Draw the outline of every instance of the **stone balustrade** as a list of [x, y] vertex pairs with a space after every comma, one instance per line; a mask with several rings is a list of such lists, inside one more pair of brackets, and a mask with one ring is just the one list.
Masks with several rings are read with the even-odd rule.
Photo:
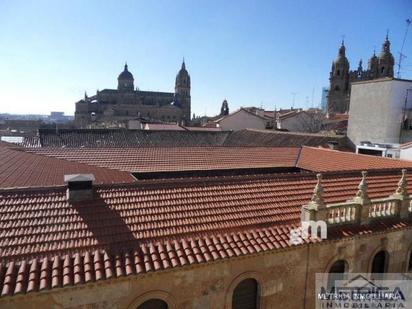
[[314, 221], [325, 221], [328, 226], [343, 224], [367, 224], [376, 219], [388, 217], [398, 217], [402, 219], [406, 219], [412, 211], [412, 196], [409, 196], [407, 189], [406, 169], [403, 169], [401, 178], [395, 191], [392, 195], [385, 198], [375, 199], [370, 199], [368, 195], [367, 172], [363, 170], [361, 182], [358, 187], [358, 192], [354, 198], [346, 202], [334, 204], [325, 204], [323, 196], [322, 178], [322, 174], [317, 174], [317, 181], [311, 201], [302, 207], [301, 222]]

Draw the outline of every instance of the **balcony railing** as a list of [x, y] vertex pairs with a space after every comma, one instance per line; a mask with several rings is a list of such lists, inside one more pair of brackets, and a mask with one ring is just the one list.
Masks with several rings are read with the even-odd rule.
[[335, 204], [329, 205], [326, 207], [327, 211], [327, 222], [329, 225], [333, 224], [337, 224], [355, 222], [358, 209], [358, 204], [357, 204], [349, 202], [347, 203], [339, 204]]
[[319, 174], [317, 175], [318, 181], [315, 187], [312, 199], [310, 203], [302, 207], [302, 221], [325, 221], [327, 225], [352, 224], [367, 224], [375, 219], [379, 219], [389, 217], [398, 217], [403, 219], [408, 218], [410, 213], [412, 213], [412, 196], [409, 196], [407, 189], [406, 170], [402, 170], [402, 175], [394, 194], [385, 198], [375, 199], [369, 199], [367, 190], [368, 186], [366, 178], [368, 172], [362, 172], [362, 179], [358, 187], [358, 192], [354, 198], [346, 202], [326, 205], [323, 198], [323, 188], [321, 182], [322, 176]]

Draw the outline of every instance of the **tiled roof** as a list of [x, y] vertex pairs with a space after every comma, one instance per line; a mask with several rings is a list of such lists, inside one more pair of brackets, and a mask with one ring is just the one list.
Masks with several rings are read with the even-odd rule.
[[185, 126], [184, 128], [189, 131], [195, 131], [212, 132], [219, 132], [223, 130], [219, 127], [187, 127]]
[[321, 148], [305, 147], [300, 148], [284, 147], [144, 147], [140, 148], [78, 148], [74, 149], [62, 148], [45, 148], [25, 149], [24, 151], [82, 163], [134, 173], [148, 173], [221, 170], [259, 169], [284, 168], [299, 168], [315, 172], [390, 169], [412, 168], [412, 162], [394, 159], [363, 155]]
[[213, 170], [263, 168], [288, 167], [294, 167], [300, 150], [299, 148], [244, 147], [144, 147], [140, 148], [87, 148], [81, 149], [37, 148], [26, 151], [67, 160], [85, 163], [98, 166], [112, 168], [135, 173], [185, 171]]
[[297, 166], [303, 169], [317, 172], [340, 171], [367, 170], [380, 169], [389, 169], [412, 168], [412, 161], [408, 161], [382, 157], [358, 154], [327, 149], [307, 147], [303, 147], [298, 160]]
[[147, 130], [171, 130], [180, 131], [184, 131], [185, 129], [177, 124], [169, 124], [151, 123], [147, 123], [144, 125], [144, 129]]
[[[0, 296], [8, 296], [137, 274], [201, 263], [289, 247], [289, 231], [300, 223], [300, 207], [309, 201], [316, 181], [314, 175], [291, 174], [217, 179], [176, 181], [105, 187], [96, 188], [97, 197], [93, 202], [70, 203], [66, 200], [63, 188], [43, 190], [18, 190], [0, 191]], [[323, 182], [326, 203], [342, 202], [355, 195], [361, 176], [357, 174], [325, 176]], [[401, 173], [387, 173], [379, 172], [368, 176], [370, 198], [385, 197], [395, 191]], [[407, 222], [389, 220], [368, 226], [346, 227], [330, 231], [328, 237], [347, 237], [371, 233], [377, 230], [403, 228], [408, 226]], [[412, 184], [412, 177], [408, 177], [409, 183]]]
[[291, 147], [312, 146], [325, 146], [329, 141], [337, 142], [339, 148], [347, 148], [347, 138], [344, 136], [329, 135], [308, 133], [287, 132], [266, 130], [262, 130], [246, 129], [247, 130], [242, 130], [231, 133], [225, 141], [224, 146], [257, 146], [280, 147]]
[[263, 114], [264, 115], [259, 115], [256, 111], [249, 108], [243, 108], [243, 107], [227, 115], [217, 119], [214, 121], [217, 123], [221, 122], [221, 121], [234, 115], [241, 112], [244, 112], [260, 119], [266, 121], [267, 121], [274, 118], [270, 118]]
[[115, 129], [69, 129], [53, 130], [41, 129], [39, 132], [39, 137], [25, 138], [23, 142], [23, 146], [28, 147], [69, 147], [73, 148], [96, 147], [136, 147], [159, 146], [165, 147], [172, 146], [215, 146], [222, 145], [230, 132], [175, 131], [137, 130]]
[[411, 147], [412, 145], [412, 141], [408, 142], [407, 142], [400, 145], [400, 148], [403, 149], [407, 149]]
[[292, 110], [292, 111], [285, 113], [278, 113], [278, 118], [282, 120], [282, 119], [286, 119], [297, 115], [301, 113], [306, 113], [305, 111], [301, 110]]
[[0, 188], [21, 187], [34, 187], [49, 186], [64, 185], [64, 174], [91, 173], [96, 177], [96, 183], [123, 183], [136, 181], [129, 173], [112, 169], [108, 169], [75, 162], [71, 162], [54, 158], [29, 153], [10, 148], [4, 143], [0, 143]]
[[320, 146], [326, 145], [328, 141], [334, 141], [338, 142], [338, 146], [347, 148], [347, 140], [344, 136], [276, 131], [268, 130], [259, 130], [247, 129], [233, 132], [227, 131], [221, 131], [219, 127], [212, 130], [200, 128], [193, 128], [185, 127], [186, 131], [127, 130], [125, 129], [71, 129], [51, 130], [45, 129], [39, 130], [39, 136], [31, 137], [24, 137], [22, 146], [31, 148], [46, 147], [85, 148], [106, 147], [140, 147], [157, 146], [161, 147], [178, 146], [256, 146], [281, 147]]

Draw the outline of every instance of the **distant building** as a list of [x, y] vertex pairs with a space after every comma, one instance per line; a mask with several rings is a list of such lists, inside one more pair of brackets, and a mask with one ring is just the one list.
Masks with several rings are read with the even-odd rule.
[[294, 132], [304, 132], [315, 133], [320, 131], [322, 127], [322, 123], [324, 118], [324, 115], [322, 111], [318, 109], [305, 110], [301, 109], [293, 109], [287, 112], [276, 112], [276, 128], [279, 130], [284, 130]]
[[190, 119], [191, 99], [190, 94], [191, 84], [189, 74], [183, 61], [181, 68], [176, 77], [175, 86], [175, 92], [158, 92], [135, 90], [134, 78], [126, 63], [124, 70], [118, 77], [118, 85], [117, 89], [105, 89], [101, 91], [97, 91], [96, 95], [89, 97], [85, 94], [84, 98], [76, 103], [75, 119], [75, 123], [78, 128], [109, 127], [127, 127], [127, 121], [142, 117], [148, 120], [162, 121], [167, 122], [188, 123]]
[[323, 118], [322, 130], [331, 132], [332, 131], [336, 133], [337, 134], [346, 134], [347, 132], [348, 121], [349, 115], [346, 113], [342, 114], [336, 113], [328, 113], [324, 119]]
[[0, 121], [0, 135], [8, 136], [9, 135], [35, 135], [42, 124], [42, 120], [36, 120], [16, 119], [8, 119]]
[[391, 78], [384, 78], [375, 80], [357, 82], [352, 84], [348, 125], [348, 137], [354, 145], [358, 145], [362, 142], [366, 142], [384, 144], [395, 144], [404, 143], [412, 140], [412, 90], [412, 80], [406, 80]]
[[65, 123], [73, 120], [74, 118], [73, 116], [69, 116], [64, 114], [64, 112], [59, 112], [53, 111], [55, 112], [51, 112], [49, 118], [48, 116], [48, 120], [49, 122], [60, 123]]
[[234, 112], [221, 117], [213, 121], [217, 127], [219, 127], [223, 130], [231, 130], [236, 131], [246, 129], [272, 129], [274, 124], [273, 110], [269, 116], [263, 109], [252, 108], [250, 107], [248, 108], [241, 108]]
[[359, 154], [364, 154], [368, 155], [384, 157], [400, 159], [402, 151], [399, 144], [387, 144], [371, 143], [367, 141], [363, 141], [365, 142], [362, 142], [358, 145], [356, 145], [356, 153]]
[[349, 111], [349, 101], [351, 90], [351, 84], [352, 82], [369, 80], [386, 77], [393, 77], [394, 58], [390, 51], [390, 42], [387, 35], [378, 58], [375, 54], [369, 59], [367, 70], [363, 70], [362, 64], [362, 60], [360, 60], [358, 68], [352, 71], [350, 69], [349, 62], [346, 56], [345, 51], [346, 49], [343, 41], [338, 53], [337, 58], [333, 61], [329, 80], [330, 80], [330, 84], [328, 96], [328, 111], [334, 113], [344, 113]]
[[327, 104], [328, 100], [329, 88], [327, 87], [323, 87], [322, 89], [321, 106], [322, 111], [327, 112]]

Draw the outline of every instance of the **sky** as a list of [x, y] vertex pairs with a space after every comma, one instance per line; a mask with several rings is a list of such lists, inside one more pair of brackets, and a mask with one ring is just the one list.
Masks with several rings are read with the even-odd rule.
[[[191, 79], [192, 112], [198, 115], [214, 115], [219, 113], [222, 101], [227, 98], [231, 112], [242, 106], [257, 106], [272, 110], [292, 106], [306, 108], [319, 106], [322, 87], [328, 86], [329, 72], [343, 36], [351, 68], [355, 70], [361, 57], [365, 67], [374, 49], [379, 53], [388, 29], [391, 49], [397, 64], [406, 27], [406, 18], [412, 18], [412, 0], [347, 0], [343, 1], [317, 0], [296, 1], [190, 0], [123, 1], [63, 0], [37, 1], [0, 0], [0, 113], [37, 114], [48, 114], [52, 111], [63, 111], [67, 114], [74, 114], [75, 103], [84, 96], [85, 90], [90, 95], [95, 94], [97, 89], [117, 88], [117, 78], [126, 60], [135, 79], [135, 86], [142, 90], [173, 92], [175, 78], [184, 57]], [[408, 57], [403, 60], [402, 78], [412, 79], [412, 28], [411, 24], [403, 52]]]

